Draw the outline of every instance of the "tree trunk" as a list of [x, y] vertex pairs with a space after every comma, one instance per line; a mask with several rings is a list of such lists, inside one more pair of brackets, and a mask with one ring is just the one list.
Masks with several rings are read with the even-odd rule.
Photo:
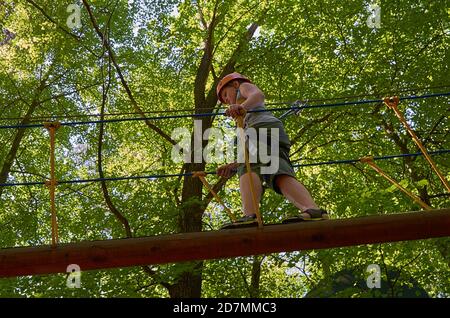
[[[6, 183], [10, 171], [15, 159], [22, 140], [25, 135], [26, 128], [18, 128], [12, 144], [3, 164], [2, 168], [0, 172], [0, 183]], [[20, 123], [20, 125], [26, 125], [30, 123], [31, 116], [39, 104], [36, 96], [32, 102], [26, 114]], [[0, 199], [2, 194], [4, 187], [0, 187]]]
[[201, 294], [202, 276], [203, 261], [199, 262], [195, 262], [194, 269], [193, 271], [186, 271], [179, 275], [179, 279], [176, 283], [168, 287], [170, 298], [200, 298]]
[[[214, 37], [214, 30], [220, 19], [216, 16], [217, 2], [214, 11], [211, 23], [208, 26], [204, 44], [203, 56], [198, 67], [194, 85], [194, 94], [195, 110], [196, 114], [212, 112], [217, 103], [217, 98], [215, 90], [219, 79], [216, 79], [215, 85], [206, 93], [206, 85], [212, 66], [214, 45], [213, 41]], [[179, 226], [180, 232], [194, 232], [202, 230], [202, 216], [206, 207], [202, 203], [202, 182], [197, 178], [185, 177], [183, 181], [182, 202], [179, 218]], [[201, 296], [202, 272], [203, 262], [195, 262], [194, 265], [195, 270], [187, 271], [181, 273], [176, 283], [172, 285], [169, 289], [170, 296], [174, 298], [198, 298]], [[257, 24], [253, 23], [241, 38], [236, 49], [224, 67], [221, 72], [221, 77], [226, 74], [234, 71], [237, 55], [241, 52], [252, 37], [257, 28]], [[202, 163], [194, 163], [193, 156], [191, 156], [192, 163], [185, 164], [185, 172], [200, 171], [204, 171], [206, 165], [202, 158]], [[202, 124], [201, 136], [203, 136], [204, 131], [212, 126], [213, 118], [201, 118]], [[193, 133], [191, 141], [191, 155], [196, 151], [201, 151], [207, 145], [207, 141], [201, 141], [202, 149], [195, 149], [194, 144], [195, 135]]]
[[261, 257], [257, 255], [253, 257], [252, 272], [251, 282], [250, 289], [250, 297], [253, 298], [259, 298], [260, 288], [261, 265], [264, 257], [265, 256]]

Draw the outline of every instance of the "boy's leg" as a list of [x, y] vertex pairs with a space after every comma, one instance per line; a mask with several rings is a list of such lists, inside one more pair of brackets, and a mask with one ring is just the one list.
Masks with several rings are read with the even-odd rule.
[[[298, 208], [302, 211], [310, 209], [319, 209], [317, 205], [308, 191], [300, 182], [293, 177], [288, 175], [278, 175], [276, 178], [276, 184], [284, 196], [292, 203]], [[310, 218], [311, 216], [307, 213], [300, 214], [305, 218]]]
[[[249, 174], [245, 172], [240, 178], [240, 186], [241, 196], [244, 214], [248, 216], [256, 214], [256, 207], [254, 206], [251, 189]], [[263, 190], [260, 178], [255, 172], [251, 172], [251, 176], [253, 180], [253, 183], [255, 187], [256, 202], [259, 204]]]

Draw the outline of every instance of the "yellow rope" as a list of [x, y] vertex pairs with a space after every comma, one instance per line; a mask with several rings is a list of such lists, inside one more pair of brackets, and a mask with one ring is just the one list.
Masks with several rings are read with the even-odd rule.
[[429, 206], [418, 197], [403, 187], [393, 179], [386, 174], [383, 170], [374, 163], [373, 159], [374, 158], [369, 156], [360, 159], [361, 163], [366, 163], [370, 166], [381, 175], [390, 182], [395, 185], [395, 186], [406, 194], [426, 210], [430, 210], [433, 209]]
[[45, 122], [44, 127], [49, 131], [50, 137], [50, 180], [45, 183], [49, 189], [50, 193], [51, 212], [52, 228], [52, 246], [55, 247], [58, 243], [58, 230], [56, 213], [55, 198], [55, 193], [56, 187], [58, 183], [55, 177], [55, 138], [56, 130], [61, 126], [59, 122]]
[[236, 121], [240, 136], [241, 142], [244, 148], [244, 152], [245, 162], [247, 173], [249, 177], [250, 187], [252, 198], [253, 203], [255, 207], [255, 212], [257, 219], [258, 223], [258, 227], [261, 228], [263, 227], [263, 223], [261, 214], [259, 208], [259, 204], [256, 199], [256, 196], [254, 184], [251, 172], [251, 167], [249, 161], [249, 155], [248, 150], [246, 146], [244, 130], [244, 125], [245, 109], [244, 112], [241, 116], [236, 117]]
[[236, 222], [236, 219], [232, 212], [223, 202], [213, 189], [205, 178], [206, 174], [204, 171], [195, 171], [197, 172], [193, 172], [193, 177], [198, 177], [205, 186], [211, 193], [214, 197], [223, 207], [232, 221], [232, 222]]
[[406, 120], [402, 113], [398, 108], [399, 99], [397, 95], [393, 97], [387, 97], [383, 100], [387, 107], [393, 109], [396, 115], [407, 130], [416, 144], [424, 155], [427, 160], [446, 188], [449, 193], [450, 191], [450, 186], [448, 182], [436, 165], [419, 139], [409, 125]]

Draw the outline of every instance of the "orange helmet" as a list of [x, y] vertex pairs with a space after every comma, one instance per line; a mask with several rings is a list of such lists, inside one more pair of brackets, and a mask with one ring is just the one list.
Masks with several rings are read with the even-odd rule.
[[220, 94], [222, 89], [230, 82], [237, 79], [243, 80], [243, 81], [251, 83], [251, 81], [246, 77], [236, 72], [234, 72], [223, 77], [219, 82], [216, 90], [218, 99], [223, 103], [225, 103], [224, 99], [223, 101]]

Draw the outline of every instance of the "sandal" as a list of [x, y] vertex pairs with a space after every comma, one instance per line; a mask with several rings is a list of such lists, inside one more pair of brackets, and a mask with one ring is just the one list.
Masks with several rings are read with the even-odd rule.
[[305, 216], [299, 215], [294, 216], [286, 218], [282, 222], [283, 224], [300, 222], [307, 221], [311, 221], [328, 220], [329, 216], [326, 210], [320, 209], [309, 209], [302, 212], [310, 215], [309, 219], [304, 217]]
[[231, 229], [249, 227], [253, 227], [258, 225], [258, 222], [255, 214], [249, 216], [245, 216], [239, 219], [235, 222], [228, 223], [223, 225], [220, 229]]

